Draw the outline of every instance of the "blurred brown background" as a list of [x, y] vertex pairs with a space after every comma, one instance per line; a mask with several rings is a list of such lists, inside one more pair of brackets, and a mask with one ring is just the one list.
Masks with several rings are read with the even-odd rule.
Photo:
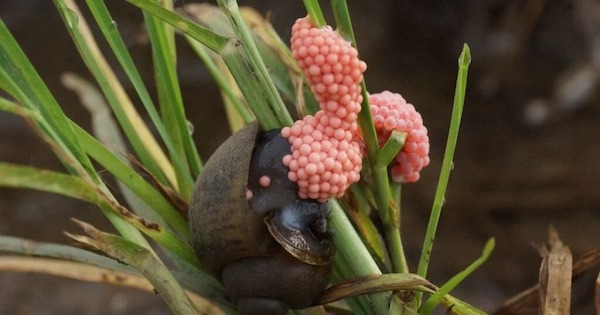
[[[473, 55], [464, 115], [452, 174], [430, 267], [430, 279], [441, 284], [476, 258], [486, 240], [493, 235], [498, 243], [495, 252], [487, 263], [455, 291], [458, 296], [487, 310], [493, 310], [505, 299], [536, 282], [540, 262], [539, 253], [530, 245], [546, 240], [548, 224], [554, 225], [576, 258], [589, 250], [600, 247], [600, 167], [600, 105], [600, 4], [597, 0], [515, 1], [486, 0], [462, 1], [349, 1], [361, 57], [369, 66], [365, 76], [371, 92], [388, 89], [400, 93], [419, 109], [429, 130], [432, 164], [424, 171], [421, 182], [405, 186], [403, 194], [403, 237], [412, 269], [416, 266], [439, 172], [450, 115], [459, 53], [463, 43], [469, 43]], [[0, 273], [0, 314], [165, 314], [169, 311], [158, 297], [137, 291], [35, 275]], [[68, 115], [88, 127], [89, 117], [74, 95], [61, 86], [59, 76], [67, 70], [90, 77], [50, 0], [2, 0], [0, 4], [0, 16], [16, 37]], [[78, 231], [68, 218], [75, 217], [109, 228], [100, 213], [92, 206], [57, 196], [33, 191], [0, 189], [0, 233], [46, 241], [65, 242], [62, 230]], [[225, 119], [215, 85], [199, 61], [180, 40], [180, 78], [189, 117], [194, 124], [196, 139], [204, 160], [228, 135]], [[61, 170], [61, 165], [21, 120], [5, 113], [0, 113], [0, 160]], [[124, 1], [106, 1], [145, 78], [152, 83], [150, 50], [144, 37], [140, 13]], [[289, 39], [289, 27], [296, 18], [306, 14], [300, 1], [239, 1], [270, 15], [273, 24], [285, 40]], [[591, 314], [594, 274], [576, 283], [573, 301], [575, 314]], [[181, 6], [195, 1], [176, 1]]]

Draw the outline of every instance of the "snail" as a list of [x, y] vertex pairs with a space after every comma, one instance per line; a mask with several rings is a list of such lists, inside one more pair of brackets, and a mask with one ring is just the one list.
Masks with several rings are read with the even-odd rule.
[[309, 17], [297, 19], [292, 29], [292, 54], [306, 75], [320, 107], [314, 115], [307, 115], [281, 130], [262, 131], [256, 123], [246, 126], [226, 140], [209, 159], [195, 186], [189, 209], [190, 232], [195, 251], [210, 272], [220, 279], [241, 315], [264, 314], [283, 315], [291, 308], [303, 308], [312, 304], [328, 285], [331, 272], [331, 262], [334, 250], [327, 225], [328, 199], [342, 196], [348, 187], [359, 180], [362, 166], [362, 139], [358, 130], [357, 119], [362, 100], [360, 83], [367, 64], [359, 59], [357, 50], [338, 33], [329, 27], [320, 28], [312, 24]]
[[261, 314], [284, 314], [291, 308], [303, 308], [311, 305], [329, 283], [333, 247], [327, 227], [328, 203], [298, 198], [298, 185], [288, 179], [288, 169], [282, 163], [282, 158], [291, 151], [289, 141], [282, 137], [279, 130], [261, 131], [257, 123], [253, 123], [236, 132], [219, 147], [207, 162], [195, 186], [189, 209], [189, 222], [192, 242], [197, 255], [210, 272], [222, 282], [230, 297], [242, 315]]

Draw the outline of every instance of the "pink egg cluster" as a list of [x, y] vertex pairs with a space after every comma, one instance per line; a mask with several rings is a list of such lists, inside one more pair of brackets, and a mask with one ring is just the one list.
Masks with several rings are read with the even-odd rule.
[[297, 121], [292, 127], [283, 128], [281, 134], [290, 141], [292, 148], [292, 153], [283, 157], [283, 164], [289, 168], [288, 178], [299, 185], [299, 198], [305, 198], [315, 199], [322, 202], [332, 197], [341, 197], [349, 186], [360, 179], [360, 171], [362, 167], [362, 150], [360, 142], [353, 138], [352, 133], [346, 130], [338, 129], [329, 134], [325, 129], [329, 127], [318, 122], [329, 115], [320, 110], [315, 116], [307, 116], [302, 120]]
[[385, 91], [383, 92], [369, 95], [369, 101], [375, 127], [380, 145], [383, 145], [388, 139], [392, 131], [396, 130], [407, 134], [403, 149], [399, 152], [391, 166], [390, 172], [394, 181], [406, 183], [418, 181], [421, 169], [430, 164], [429, 153], [429, 140], [426, 127], [423, 124], [422, 118], [413, 105], [407, 102], [400, 94]]
[[360, 83], [367, 65], [358, 58], [358, 54], [355, 48], [330, 27], [318, 28], [312, 25], [307, 17], [297, 20], [292, 29], [292, 53], [307, 77], [321, 109], [313, 116], [309, 115], [297, 121], [290, 127], [283, 128], [280, 134], [290, 142], [292, 153], [283, 157], [283, 164], [289, 168], [288, 178], [299, 185], [299, 197], [315, 199], [322, 202], [332, 197], [340, 197], [351, 184], [359, 180], [362, 166], [362, 140], [358, 134], [356, 120], [361, 108], [360, 103], [362, 101]]
[[308, 17], [297, 19], [292, 28], [291, 46], [293, 56], [303, 70], [310, 83], [312, 90], [322, 109], [332, 112], [337, 110], [333, 108], [328, 108], [330, 100], [343, 106], [337, 107], [339, 117], [349, 115], [349, 120], [355, 121], [357, 116], [351, 114], [360, 112], [360, 105], [357, 109], [350, 103], [355, 102], [359, 104], [363, 101], [360, 92], [360, 83], [363, 78], [362, 74], [367, 68], [366, 63], [358, 59], [358, 51], [329, 26], [318, 28], [312, 25]]

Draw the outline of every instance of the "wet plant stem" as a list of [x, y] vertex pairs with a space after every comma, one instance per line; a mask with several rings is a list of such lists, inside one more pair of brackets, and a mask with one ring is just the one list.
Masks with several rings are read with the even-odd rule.
[[[445, 195], [450, 173], [453, 167], [453, 158], [456, 146], [465, 98], [468, 70], [471, 59], [470, 48], [465, 44], [458, 60], [458, 71], [451, 119], [445, 151], [439, 178], [431, 213], [425, 237], [418, 267], [417, 274], [425, 278], [426, 277], [436, 232], [441, 213], [441, 209], [445, 202]], [[419, 305], [422, 293], [417, 293], [416, 299]]]

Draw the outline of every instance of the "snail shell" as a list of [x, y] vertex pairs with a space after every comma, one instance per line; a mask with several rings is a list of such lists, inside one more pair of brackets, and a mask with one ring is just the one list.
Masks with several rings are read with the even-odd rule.
[[[233, 135], [220, 146], [207, 162], [198, 180], [190, 203], [189, 222], [194, 249], [205, 266], [222, 281], [231, 298], [238, 306], [240, 314], [285, 314], [289, 308], [302, 308], [310, 305], [325, 288], [329, 280], [333, 250], [326, 224], [328, 204], [298, 198], [296, 185], [287, 179], [287, 170], [281, 161], [284, 155], [290, 152], [289, 143], [279, 135], [279, 131], [261, 132], [257, 123], [245, 127]], [[259, 179], [267, 175], [271, 184], [261, 185]]]

